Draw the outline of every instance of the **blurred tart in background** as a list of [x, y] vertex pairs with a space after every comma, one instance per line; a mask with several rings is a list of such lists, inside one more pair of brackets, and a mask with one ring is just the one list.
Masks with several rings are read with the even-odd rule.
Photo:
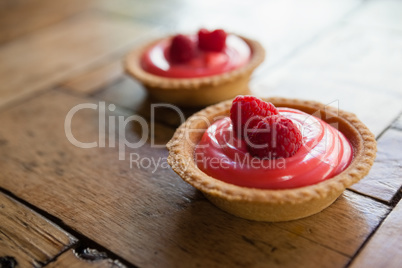
[[166, 102], [182, 106], [188, 106], [193, 107], [210, 105], [243, 94], [249, 94], [248, 82], [253, 71], [264, 60], [265, 51], [259, 42], [234, 34], [228, 34], [220, 29], [212, 31], [201, 29], [197, 34], [187, 35], [180, 34], [156, 40], [130, 52], [125, 59], [125, 66], [126, 72], [141, 82], [155, 101]]

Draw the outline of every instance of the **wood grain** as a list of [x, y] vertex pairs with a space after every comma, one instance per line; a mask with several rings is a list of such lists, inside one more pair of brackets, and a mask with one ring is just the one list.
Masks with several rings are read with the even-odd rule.
[[145, 89], [139, 82], [125, 75], [116, 83], [106, 87], [101, 91], [93, 96], [95, 97], [128, 109], [135, 113], [145, 117], [149, 119], [153, 118], [157, 122], [165, 124], [176, 128], [186, 120], [191, 115], [202, 108], [182, 108], [170, 105], [169, 106], [161, 105], [149, 98]]
[[138, 81], [123, 73], [121, 60], [113, 63], [103, 65], [99, 67], [67, 80], [62, 86], [65, 89], [81, 93], [85, 95], [92, 95], [96, 98], [128, 109], [135, 113], [150, 119], [153, 112], [155, 121], [161, 123], [174, 127], [178, 127], [186, 119], [202, 108], [181, 108], [177, 107], [180, 111], [174, 108], [168, 107], [152, 106], [156, 104], [153, 100], [149, 98], [145, 88]]
[[[379, 224], [388, 212], [390, 208], [380, 203], [353, 193], [349, 191], [345, 191], [343, 195], [337, 200], [335, 204], [331, 206], [323, 212], [300, 221], [295, 221], [280, 223], [278, 226], [317, 242], [330, 248], [349, 256], [353, 256], [357, 250], [367, 237]], [[378, 213], [373, 213], [375, 211]]]
[[368, 176], [367, 176], [358, 183], [352, 186], [351, 189], [364, 194], [391, 204], [394, 197], [402, 186], [401, 176], [402, 170], [402, 157], [401, 153], [402, 147], [402, 131], [391, 129], [389, 129], [382, 135], [378, 141], [378, 148], [377, 157], [371, 171]]
[[0, 44], [12, 40], [41, 28], [51, 25], [85, 10], [91, 7], [92, 0], [63, 0], [59, 1], [45, 0], [32, 0], [30, 1], [12, 1], [13, 3], [8, 5], [0, 6]]
[[123, 76], [122, 60], [118, 60], [99, 67], [79, 75], [68, 80], [63, 83], [62, 86], [67, 89], [80, 93], [85, 94], [92, 94]]
[[354, 268], [361, 267], [400, 267], [400, 259], [402, 252], [402, 245], [400, 242], [402, 238], [402, 229], [401, 225], [402, 217], [402, 203], [400, 200], [396, 207], [395, 207], [379, 228], [374, 235], [368, 242], [363, 249], [354, 260], [350, 267]]
[[117, 82], [111, 85], [104, 87], [103, 90], [93, 96], [101, 100], [104, 100], [117, 105], [131, 110], [136, 113], [142, 110], [144, 105], [147, 101], [147, 93], [144, 87], [137, 81], [133, 79], [126, 75], [122, 75]]
[[[109, 65], [106, 65], [73, 78], [62, 85], [64, 89], [91, 95], [96, 98], [128, 109], [135, 113], [150, 119], [153, 112], [155, 121], [173, 127], [177, 127], [181, 124], [190, 116], [202, 108], [182, 108], [178, 107], [174, 108], [169, 107], [153, 106], [158, 104], [149, 97], [143, 85], [131, 77], [122, 73], [121, 62], [116, 62]], [[179, 112], [176, 108], [180, 109]]]
[[51, 87], [69, 77], [73, 76], [79, 72], [103, 62], [109, 57], [120, 57], [138, 41], [152, 30], [146, 26], [109, 17], [99, 14], [87, 12], [73, 18], [35, 32], [31, 37], [29, 35], [0, 47], [0, 78], [2, 82], [0, 86], [0, 106], [17, 99]]
[[[0, 186], [17, 194], [31, 203], [63, 220], [69, 226], [136, 265], [151, 267], [226, 266], [236, 267], [269, 265], [276, 267], [297, 263], [302, 267], [320, 266], [343, 267], [387, 212], [387, 206], [354, 193], [347, 193], [326, 210], [309, 218], [289, 223], [276, 224], [253, 222], [234, 217], [216, 208], [197, 191], [180, 179], [166, 164], [166, 148], [155, 148], [148, 142], [136, 149], [126, 148], [126, 160], [120, 160], [117, 148], [100, 148], [84, 149], [76, 147], [67, 140], [64, 130], [64, 120], [68, 111], [77, 104], [95, 101], [71, 96], [53, 91], [0, 114], [0, 123], [8, 127], [0, 129], [0, 138], [3, 142], [0, 148]], [[96, 141], [98, 136], [98, 111], [86, 108], [75, 115], [72, 127], [75, 137], [82, 142]], [[173, 133], [174, 129], [157, 125], [155, 131], [158, 144], [165, 144]], [[131, 127], [126, 129], [125, 136], [132, 142], [140, 140], [141, 131]], [[127, 112], [117, 109], [113, 114], [128, 116]], [[136, 156], [130, 168], [130, 153]], [[159, 166], [149, 161], [161, 161]], [[47, 190], [50, 184], [53, 190]]]
[[97, 260], [90, 261], [77, 257], [76, 253], [72, 250], [68, 250], [68, 251], [64, 253], [60, 256], [54, 261], [50, 263], [45, 267], [54, 268], [109, 268], [122, 268], [127, 267], [123, 265], [123, 264], [116, 260], [112, 260], [108, 258], [101, 258]]
[[[224, 8], [215, 2], [174, 1], [167, 3], [159, 0], [137, 1], [94, 1], [0, 0], [0, 136], [0, 186], [33, 205], [60, 219], [68, 226], [133, 264], [143, 267], [344, 267], [351, 262], [351, 267], [398, 267], [402, 249], [400, 245], [401, 235], [402, 203], [392, 207], [401, 192], [401, 116], [388, 130], [389, 124], [401, 114], [402, 82], [401, 63], [402, 22], [397, 1], [369, 1], [362, 4], [360, 10], [351, 13], [362, 1], [310, 1], [302, 4], [293, 0], [250, 3], [232, 3]], [[146, 142], [137, 148], [121, 147], [124, 136], [131, 144], [140, 141], [145, 129], [135, 122], [122, 130], [112, 127], [109, 121], [134, 115], [143, 117], [149, 127], [152, 103], [140, 84], [122, 74], [120, 60], [127, 51], [148, 37], [176, 32], [193, 32], [201, 27], [222, 28], [260, 40], [267, 47], [268, 58], [253, 78], [252, 89], [257, 95], [295, 97], [318, 100], [355, 113], [378, 135], [387, 129], [379, 139], [377, 160], [370, 174], [323, 212], [301, 220], [279, 223], [252, 222], [234, 217], [216, 208], [197, 191], [180, 179], [167, 165], [165, 144], [181, 122], [176, 112], [168, 109], [158, 109], [155, 114], [157, 124], [144, 136]], [[0, 263], [17, 261], [20, 268], [47, 264], [52, 267], [121, 267], [120, 263], [104, 256], [93, 262], [76, 257], [72, 248], [78, 241], [69, 234], [13, 199], [0, 192]], [[81, 110], [73, 117], [72, 132], [80, 142], [97, 142], [97, 147], [89, 149], [78, 148], [68, 141], [64, 127], [65, 118], [70, 109], [80, 104], [104, 105], [100, 101], [106, 101], [106, 136], [99, 135], [99, 111], [88, 108]], [[182, 110], [186, 118], [196, 110]]]
[[171, 17], [173, 13], [188, 3], [174, 0], [168, 2], [164, 1], [137, 1], [134, 3], [130, 0], [116, 0], [112, 2], [107, 0], [101, 0], [103, 1], [98, 1], [96, 6], [101, 10], [115, 13], [121, 16], [125, 16], [131, 19], [134, 18], [135, 20], [147, 23], [151, 23], [155, 25], [163, 25], [170, 20], [167, 19]]
[[57, 226], [15, 200], [1, 193], [0, 194], [0, 258], [8, 257], [14, 259], [18, 265], [17, 267], [37, 267], [41, 266], [77, 242], [76, 238], [61, 229]]

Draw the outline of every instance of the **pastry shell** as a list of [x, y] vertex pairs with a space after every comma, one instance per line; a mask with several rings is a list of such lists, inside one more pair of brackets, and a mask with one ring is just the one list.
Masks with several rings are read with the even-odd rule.
[[264, 100], [271, 102], [276, 106], [294, 108], [319, 117], [328, 123], [332, 124], [337, 123], [339, 129], [348, 139], [353, 147], [354, 153], [352, 162], [345, 170], [336, 176], [316, 184], [298, 188], [279, 190], [248, 188], [227, 183], [207, 175], [198, 168], [194, 160], [194, 150], [208, 126], [223, 116], [228, 116], [232, 101], [227, 101], [208, 107], [193, 115], [177, 129], [173, 137], [167, 145], [169, 151], [168, 162], [172, 168], [182, 179], [201, 191], [210, 201], [223, 210], [236, 216], [247, 219], [259, 221], [284, 221], [293, 220], [309, 216], [321, 211], [330, 205], [341, 195], [344, 190], [367, 175], [374, 161], [376, 154], [376, 141], [374, 136], [370, 131], [354, 114], [323, 105], [317, 102], [294, 99], [276, 98], [269, 98]]
[[209, 105], [241, 95], [249, 94], [248, 83], [251, 75], [255, 68], [262, 63], [265, 57], [265, 51], [260, 42], [237, 35], [241, 38], [250, 46], [252, 53], [251, 59], [246, 65], [234, 70], [221, 74], [198, 78], [171, 78], [158, 76], [147, 72], [141, 67], [141, 58], [144, 52], [165, 38], [159, 39], [132, 51], [126, 56], [124, 64], [126, 72], [141, 82], [145, 87], [149, 93], [150, 97], [157, 101], [170, 103], [185, 107], [196, 107]]

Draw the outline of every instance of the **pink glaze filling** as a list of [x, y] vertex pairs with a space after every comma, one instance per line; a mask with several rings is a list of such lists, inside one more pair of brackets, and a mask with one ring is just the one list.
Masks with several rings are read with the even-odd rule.
[[300, 111], [288, 108], [278, 108], [280, 113], [293, 121], [302, 132], [303, 140], [303, 145], [296, 154], [289, 158], [267, 159], [261, 159], [253, 157], [247, 152], [247, 145], [245, 140], [237, 139], [233, 133], [231, 121], [229, 117], [221, 119], [208, 128], [195, 150], [195, 160], [198, 167], [205, 173], [224, 182], [246, 187], [268, 189], [290, 189], [315, 184], [335, 176], [344, 170], [351, 163], [353, 156], [353, 151], [349, 142], [342, 133], [335, 128], [320, 119]]
[[[172, 78], [195, 78], [221, 74], [241, 67], [247, 64], [251, 57], [252, 52], [248, 44], [242, 39], [234, 35], [228, 35], [226, 41], [226, 48], [221, 52], [203, 51], [198, 49], [194, 58], [188, 62], [184, 63], [174, 63], [169, 60], [169, 53], [170, 39], [164, 39], [146, 51], [142, 57], [141, 61], [141, 65], [144, 70], [155, 75]], [[191, 36], [195, 46], [197, 41], [195, 36]]]

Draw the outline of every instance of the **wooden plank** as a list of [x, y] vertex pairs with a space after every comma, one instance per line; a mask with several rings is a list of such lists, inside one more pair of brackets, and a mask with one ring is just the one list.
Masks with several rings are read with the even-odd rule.
[[148, 98], [148, 95], [144, 87], [138, 81], [123, 73], [121, 60], [106, 64], [72, 78], [66, 81], [61, 85], [64, 89], [73, 91], [79, 93], [92, 95], [96, 98], [128, 109], [135, 113], [150, 119], [153, 112], [155, 121], [169, 126], [178, 127], [186, 119], [194, 113], [201, 109], [199, 108], [187, 108], [153, 107], [156, 103], [152, 100]]
[[399, 201], [398, 205], [395, 207], [385, 220], [380, 227], [371, 238], [360, 253], [356, 257], [353, 261], [350, 267], [354, 268], [361, 267], [400, 267], [400, 258], [402, 254], [402, 245], [400, 242], [402, 238], [402, 229], [401, 225], [402, 217], [402, 201]]
[[2, 258], [0, 265], [6, 263], [6, 257], [9, 264], [14, 263], [20, 267], [37, 267], [42, 266], [78, 241], [71, 235], [30, 209], [0, 192], [0, 258]]
[[[323, 36], [299, 54], [291, 59], [285, 64], [252, 85], [252, 89], [255, 94], [263, 96], [282, 96], [317, 100], [326, 104], [330, 104], [354, 113], [369, 127], [374, 134], [378, 135], [389, 126], [401, 111], [402, 92], [399, 85], [402, 84], [402, 57], [394, 57], [400, 53], [399, 48], [390, 44], [402, 43], [402, 31], [394, 31], [374, 29], [367, 27], [346, 24]], [[373, 107], [386, 107], [386, 109], [373, 109]]]
[[[140, 266], [165, 267], [292, 267], [296, 266], [301, 267], [344, 267], [348, 257], [325, 247], [301, 236], [268, 223], [252, 222], [236, 218], [217, 209], [204, 199], [195, 202], [179, 215], [176, 215], [169, 220], [165, 218], [164, 233], [156, 240], [163, 245], [156, 250], [153, 260], [143, 260], [139, 264]], [[148, 243], [147, 247], [152, 252], [155, 248]]]
[[180, 111], [175, 108], [167, 107], [158, 107], [152, 108], [155, 102], [149, 98], [145, 89], [138, 81], [123, 73], [121, 60], [105, 65], [67, 80], [62, 86], [65, 89], [84, 94], [90, 94], [97, 98], [122, 107], [129, 109], [133, 112], [149, 119], [151, 118], [151, 113], [154, 113], [154, 117], [155, 121], [174, 127], [178, 127], [187, 118], [201, 108], [181, 108], [177, 107]]
[[382, 135], [378, 141], [378, 148], [377, 157], [371, 171], [370, 171], [369, 175], [359, 182], [351, 187], [353, 190], [386, 202], [391, 203], [394, 197], [402, 186], [401, 173], [402, 175], [402, 157], [401, 153], [402, 147], [402, 132], [394, 129], [389, 129]]
[[109, 17], [94, 13], [83, 13], [83, 14], [41, 30], [17, 40], [6, 44], [0, 47], [0, 78], [2, 82], [0, 86], [0, 106], [24, 96], [46, 89], [67, 78], [77, 74], [78, 72], [101, 63], [109, 57], [119, 58], [132, 47], [134, 43], [151, 32], [150, 27]]
[[116, 260], [112, 260], [106, 257], [101, 256], [100, 258], [96, 258], [93, 260], [86, 260], [82, 258], [78, 257], [74, 250], [69, 250], [60, 256], [55, 260], [47, 265], [46, 267], [53, 268], [110, 268], [122, 268], [126, 267], [120, 262]]
[[97, 7], [102, 10], [115, 13], [121, 16], [126, 16], [132, 19], [133, 18], [138, 21], [140, 21], [157, 25], [162, 25], [166, 24], [175, 12], [187, 4], [182, 1], [168, 1], [170, 2], [155, 0], [157, 1], [138, 1], [134, 2], [130, 0], [116, 0], [112, 2], [107, 0], [97, 1]]
[[118, 59], [120, 60], [114, 62], [103, 65], [95, 69], [85, 73], [66, 81], [62, 85], [63, 87], [72, 91], [84, 94], [92, 94], [123, 76], [122, 60]]
[[[60, 1], [42, 0], [30, 0], [32, 1], [2, 1], [5, 6], [0, 6], [0, 44], [14, 39], [38, 29], [51, 25], [80, 12], [91, 7], [92, 0], [64, 0]], [[9, 6], [5, 4], [9, 2]]]
[[177, 127], [184, 122], [187, 118], [200, 109], [201, 108], [182, 108], [170, 105], [166, 106], [159, 106], [152, 100], [148, 96], [144, 87], [137, 81], [125, 75], [116, 83], [106, 87], [101, 91], [95, 95], [95, 97], [131, 110], [135, 113], [150, 119], [152, 117], [156, 121], [170, 126]]
[[279, 223], [278, 226], [317, 242], [330, 248], [349, 256], [353, 256], [366, 239], [379, 224], [388, 212], [389, 207], [365, 197], [353, 193], [349, 191], [345, 191], [343, 195], [331, 206], [325, 210], [323, 212], [303, 220]]
[[136, 80], [126, 75], [122, 75], [119, 80], [119, 81], [109, 86], [106, 86], [100, 93], [93, 95], [97, 98], [113, 103], [117, 105], [137, 112], [141, 110], [144, 103], [148, 100], [146, 91], [144, 87]]
[[[314, 266], [343, 267], [387, 212], [387, 206], [354, 193], [347, 193], [329, 208], [312, 217], [290, 223], [274, 224], [248, 221], [234, 217], [218, 209], [205, 199], [202, 194], [181, 180], [166, 164], [166, 148], [156, 148], [148, 142], [136, 149], [126, 148], [124, 160], [119, 160], [119, 149], [110, 147], [85, 149], [74, 146], [67, 140], [64, 125], [66, 114], [76, 105], [94, 101], [69, 95], [59, 92], [51, 92], [0, 113], [1, 130], [0, 139], [4, 141], [0, 147], [0, 186], [15, 193], [36, 206], [59, 218], [69, 226], [136, 265], [150, 267], [226, 266], [237, 267], [270, 265], [274, 267], [291, 266], [309, 267]], [[97, 142], [99, 134], [98, 110], [85, 109], [74, 115], [72, 129], [75, 137], [82, 142]], [[175, 130], [157, 125], [155, 133], [159, 144], [165, 144]], [[132, 127], [127, 127], [125, 133], [127, 140], [134, 142], [139, 140], [143, 133]], [[125, 111], [117, 110], [112, 115], [128, 115]], [[135, 156], [130, 166], [130, 154]], [[50, 184], [53, 190], [48, 190]]]

